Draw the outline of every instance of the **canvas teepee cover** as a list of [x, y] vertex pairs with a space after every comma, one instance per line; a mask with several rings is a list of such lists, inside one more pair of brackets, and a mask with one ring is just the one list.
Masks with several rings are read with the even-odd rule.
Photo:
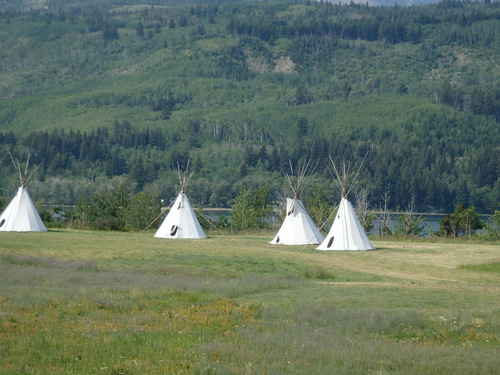
[[270, 244], [297, 245], [317, 244], [321, 243], [324, 239], [320, 232], [307, 212], [299, 196], [307, 184], [311, 174], [307, 175], [310, 162], [304, 163], [298, 166], [297, 175], [293, 177], [294, 171], [290, 161], [291, 175], [285, 174], [289, 184], [294, 193], [294, 199], [286, 198], [286, 216], [279, 231]]
[[274, 239], [269, 243], [273, 244], [294, 245], [320, 244], [324, 239], [302, 204], [301, 200], [287, 198], [286, 210], [287, 215], [280, 229]]
[[38, 167], [35, 167], [31, 173], [27, 175], [29, 159], [27, 163], [24, 175], [22, 175], [19, 166], [19, 162], [16, 162], [12, 159], [19, 172], [19, 176], [21, 181], [21, 185], [18, 190], [16, 195], [0, 216], [0, 231], [14, 231], [18, 232], [33, 231], [47, 231], [27, 191], [26, 186], [29, 180]]
[[[341, 187], [342, 193], [341, 201], [333, 224], [326, 238], [317, 249], [320, 250], [371, 250], [376, 248], [371, 243], [358, 219], [351, 202], [346, 198], [355, 181], [356, 176], [349, 187], [349, 170], [344, 163], [342, 177], [338, 172], [332, 160], [332, 164], [338, 181]], [[360, 165], [358, 172], [361, 167]]]
[[154, 237], [167, 238], [207, 238], [190, 204], [186, 194], [181, 192], [172, 206], [170, 211], [157, 231]]
[[20, 186], [18, 190], [17, 194], [0, 216], [0, 231], [15, 231], [19, 232], [28, 231], [47, 231], [47, 230], [40, 217], [25, 187]]
[[375, 249], [369, 240], [356, 215], [353, 207], [350, 201], [343, 197], [340, 204], [333, 224], [326, 238], [317, 249], [320, 250], [368, 250]]
[[[198, 239], [207, 238], [207, 237], [198, 220], [185, 192], [189, 181], [193, 173], [187, 175], [187, 173], [182, 174], [178, 165], [177, 169], [179, 176], [179, 182], [181, 187], [181, 191], [166, 217], [156, 233], [154, 237], [165, 238], [187, 238]], [[186, 169], [186, 171], [189, 167], [189, 161]]]

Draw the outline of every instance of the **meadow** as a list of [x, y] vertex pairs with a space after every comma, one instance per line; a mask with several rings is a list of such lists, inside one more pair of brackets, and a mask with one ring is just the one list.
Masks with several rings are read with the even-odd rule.
[[82, 231], [60, 229], [42, 233], [0, 233], [0, 373], [23, 374], [410, 374], [495, 374], [500, 367], [500, 247], [498, 243], [455, 241], [417, 240], [407, 241], [372, 238], [377, 250], [364, 252], [320, 252], [309, 246], [279, 246], [267, 244], [274, 234], [264, 232], [235, 235], [210, 234], [207, 240], [165, 240], [154, 238], [152, 234]]

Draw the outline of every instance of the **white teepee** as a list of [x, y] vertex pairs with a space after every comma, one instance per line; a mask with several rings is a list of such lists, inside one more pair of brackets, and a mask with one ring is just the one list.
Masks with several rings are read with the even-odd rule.
[[28, 182], [38, 167], [37, 165], [28, 175], [29, 156], [28, 159], [24, 174], [21, 173], [19, 162], [16, 162], [12, 159], [15, 166], [17, 167], [21, 183], [16, 195], [0, 216], [0, 231], [14, 231], [18, 232], [35, 231], [47, 231], [27, 191], [26, 186]]
[[317, 249], [320, 250], [368, 250], [375, 249], [369, 240], [356, 215], [353, 207], [350, 201], [343, 197], [342, 198], [334, 222], [326, 238]]
[[172, 206], [168, 214], [154, 236], [154, 237], [165, 238], [173, 238], [171, 239], [181, 238], [202, 239], [207, 237], [200, 224], [189, 202], [187, 195], [185, 194], [185, 190], [187, 187], [188, 181], [192, 174], [188, 176], [182, 176], [179, 168], [179, 179], [181, 187], [181, 191]]
[[359, 221], [352, 205], [347, 198], [348, 193], [352, 185], [348, 188], [348, 182], [349, 172], [344, 162], [343, 171], [343, 175], [341, 178], [332, 160], [332, 162], [336, 175], [336, 177], [342, 189], [342, 198], [333, 224], [326, 238], [317, 249], [320, 250], [370, 250], [375, 249], [369, 240], [362, 226]]
[[[299, 198], [299, 194], [307, 184], [308, 179], [306, 175], [309, 163], [305, 163], [299, 168], [299, 172], [294, 181], [292, 180], [292, 176], [285, 174], [294, 193], [294, 199], [286, 198], [286, 216], [279, 231], [270, 244], [297, 245], [317, 244], [321, 243], [324, 239], [320, 232], [307, 212], [302, 202]], [[290, 164], [291, 170], [293, 176], [293, 169]]]

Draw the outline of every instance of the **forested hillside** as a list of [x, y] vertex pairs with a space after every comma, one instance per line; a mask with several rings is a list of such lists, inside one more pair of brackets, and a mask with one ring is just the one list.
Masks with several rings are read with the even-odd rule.
[[390, 208], [404, 207], [414, 198], [418, 211], [452, 212], [457, 204], [473, 205], [482, 213], [493, 212], [500, 201], [500, 3], [447, 1], [418, 7], [378, 7], [294, 1], [198, 3], [188, 6], [160, 0], [141, 6], [137, 1], [73, 1], [45, 1], [45, 8], [17, 8], [5, 0], [0, 3], [0, 196], [10, 199], [18, 182], [8, 151], [23, 162], [30, 152], [32, 163], [43, 163], [30, 190], [34, 199], [47, 204], [72, 204], [118, 182], [131, 186], [134, 192], [148, 191], [169, 202], [178, 191], [175, 167], [190, 164], [196, 171], [188, 193], [195, 206], [229, 207], [241, 189], [268, 185], [274, 197], [284, 193], [283, 172], [301, 159], [320, 160], [310, 189], [323, 192], [333, 201], [339, 198], [328, 169], [329, 157], [355, 165], [367, 154], [356, 188], [367, 188], [371, 207], [377, 208], [388, 194]]

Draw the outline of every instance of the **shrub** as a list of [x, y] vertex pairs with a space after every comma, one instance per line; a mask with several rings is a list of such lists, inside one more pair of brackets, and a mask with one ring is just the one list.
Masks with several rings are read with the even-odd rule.
[[483, 227], [482, 223], [479, 219], [479, 216], [474, 206], [472, 206], [466, 209], [462, 202], [460, 203], [453, 214], [448, 214], [445, 218], [440, 221], [440, 228], [439, 233], [442, 235], [455, 238], [465, 236], [469, 236], [477, 230]]

